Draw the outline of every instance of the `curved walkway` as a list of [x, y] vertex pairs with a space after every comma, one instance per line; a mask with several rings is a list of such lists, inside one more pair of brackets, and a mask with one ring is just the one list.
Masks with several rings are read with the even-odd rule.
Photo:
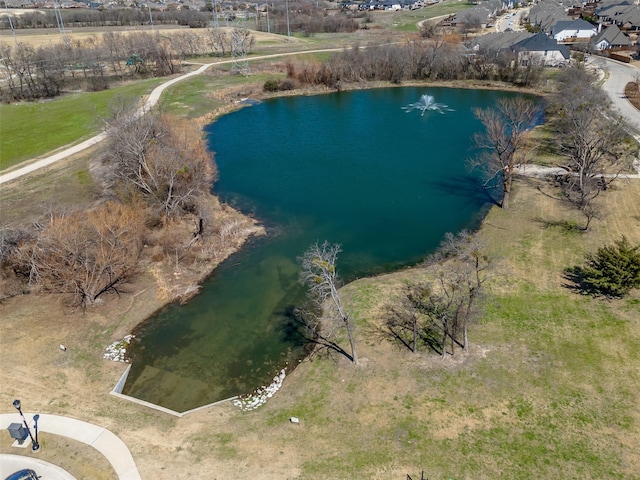
[[55, 465], [40, 459], [33, 457], [29, 457], [20, 455], [4, 454], [0, 454], [0, 478], [5, 478], [13, 473], [26, 468], [34, 470], [44, 480], [77, 480], [70, 473]]
[[[120, 480], [141, 480], [137, 467], [128, 448], [121, 439], [105, 428], [68, 417], [46, 414], [40, 414], [38, 422], [38, 431], [50, 433], [71, 438], [75, 440], [89, 445], [94, 448], [104, 456], [112, 466]], [[11, 423], [22, 423], [22, 419], [18, 413], [0, 414], [0, 429], [6, 430]], [[25, 413], [25, 419], [33, 418], [33, 413]], [[32, 423], [29, 428], [33, 428]]]
[[[0, 176], [0, 184], [8, 182], [33, 172], [77, 153], [101, 141], [106, 137], [106, 133], [103, 132], [81, 143], [61, 151], [53, 155], [43, 158], [23, 167], [13, 170]], [[226, 64], [236, 61], [232, 59], [204, 64], [198, 69], [185, 74], [170, 80], [156, 87], [149, 95], [144, 103], [138, 110], [138, 114], [150, 109], [156, 105], [165, 89], [175, 84], [191, 77], [202, 73], [211, 66]], [[249, 58], [248, 61], [258, 60], [303, 54], [340, 51], [344, 48], [331, 48], [329, 49], [306, 50], [300, 51], [265, 55]]]

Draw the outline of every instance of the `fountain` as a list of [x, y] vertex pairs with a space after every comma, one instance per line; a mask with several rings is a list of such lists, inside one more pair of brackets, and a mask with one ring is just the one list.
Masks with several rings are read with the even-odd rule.
[[425, 112], [431, 110], [436, 111], [441, 114], [444, 114], [445, 111], [454, 111], [445, 104], [435, 102], [435, 98], [431, 95], [423, 94], [418, 102], [412, 103], [405, 106], [401, 108], [407, 112], [414, 110], [421, 110], [421, 116], [424, 116]]

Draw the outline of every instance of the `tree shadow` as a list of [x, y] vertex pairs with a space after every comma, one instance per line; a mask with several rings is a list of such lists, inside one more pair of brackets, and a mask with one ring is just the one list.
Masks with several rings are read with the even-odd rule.
[[563, 278], [566, 282], [561, 285], [565, 288], [575, 293], [583, 295], [590, 295], [596, 297], [609, 297], [606, 294], [585, 280], [584, 268], [578, 266], [566, 268], [563, 273]]
[[493, 205], [499, 205], [500, 200], [495, 198], [490, 192], [499, 190], [499, 187], [494, 185], [483, 185], [478, 178], [470, 175], [463, 175], [456, 177], [451, 177], [427, 182], [428, 185], [449, 195], [467, 198], [475, 203], [489, 203]]
[[293, 305], [288, 305], [281, 313], [287, 320], [281, 323], [278, 327], [283, 338], [292, 343], [304, 348], [307, 356], [311, 354], [315, 349], [319, 348], [342, 355], [353, 362], [353, 357], [337, 343], [332, 340], [327, 336], [323, 335], [321, 329], [321, 325], [316, 313], [301, 307], [297, 307]]
[[554, 228], [566, 233], [577, 234], [581, 234], [585, 233], [584, 228], [580, 227], [576, 222], [565, 220], [557, 220], [559, 221], [545, 219], [540, 217], [537, 217], [533, 220], [537, 222], [545, 229]]
[[416, 352], [413, 348], [413, 318], [410, 316], [415, 314], [400, 306], [392, 305], [387, 305], [385, 309], [385, 318], [382, 325], [371, 326], [370, 333], [377, 338], [389, 340], [400, 348], [405, 348], [410, 351], [416, 353], [426, 347], [426, 348], [442, 356], [442, 347], [441, 343], [442, 333], [435, 325], [431, 324], [424, 325], [422, 321], [416, 328]]

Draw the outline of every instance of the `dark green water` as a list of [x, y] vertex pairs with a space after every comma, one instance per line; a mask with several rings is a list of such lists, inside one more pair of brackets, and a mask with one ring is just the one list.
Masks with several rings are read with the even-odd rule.
[[[420, 261], [437, 247], [444, 233], [476, 228], [491, 200], [465, 168], [465, 159], [473, 155], [470, 137], [482, 128], [471, 110], [492, 106], [505, 92], [428, 88], [398, 88], [338, 93], [319, 96], [274, 99], [227, 115], [206, 128], [210, 146], [215, 152], [221, 178], [214, 189], [222, 200], [260, 219], [267, 227], [269, 236], [252, 241], [246, 249], [227, 260], [204, 285], [202, 294], [184, 306], [169, 306], [139, 330], [131, 351], [134, 360], [124, 393], [179, 411], [183, 411], [264, 386], [288, 362], [294, 364], [301, 353], [301, 343], [287, 315], [301, 298], [296, 260], [312, 242], [327, 240], [344, 246], [337, 265], [344, 280], [391, 270]], [[425, 93], [454, 110], [440, 114], [432, 110], [421, 116], [419, 111], [406, 112], [400, 108], [419, 99]]]

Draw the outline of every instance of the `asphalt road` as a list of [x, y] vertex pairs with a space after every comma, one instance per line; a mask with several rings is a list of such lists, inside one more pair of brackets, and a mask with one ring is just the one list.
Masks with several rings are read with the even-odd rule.
[[618, 111], [636, 131], [636, 135], [640, 130], [640, 113], [628, 100], [625, 95], [624, 90], [627, 83], [635, 81], [636, 77], [640, 75], [640, 69], [631, 65], [601, 57], [591, 56], [589, 62], [609, 72], [609, 77], [603, 85], [602, 88], [609, 96], [613, 104], [614, 109]]

